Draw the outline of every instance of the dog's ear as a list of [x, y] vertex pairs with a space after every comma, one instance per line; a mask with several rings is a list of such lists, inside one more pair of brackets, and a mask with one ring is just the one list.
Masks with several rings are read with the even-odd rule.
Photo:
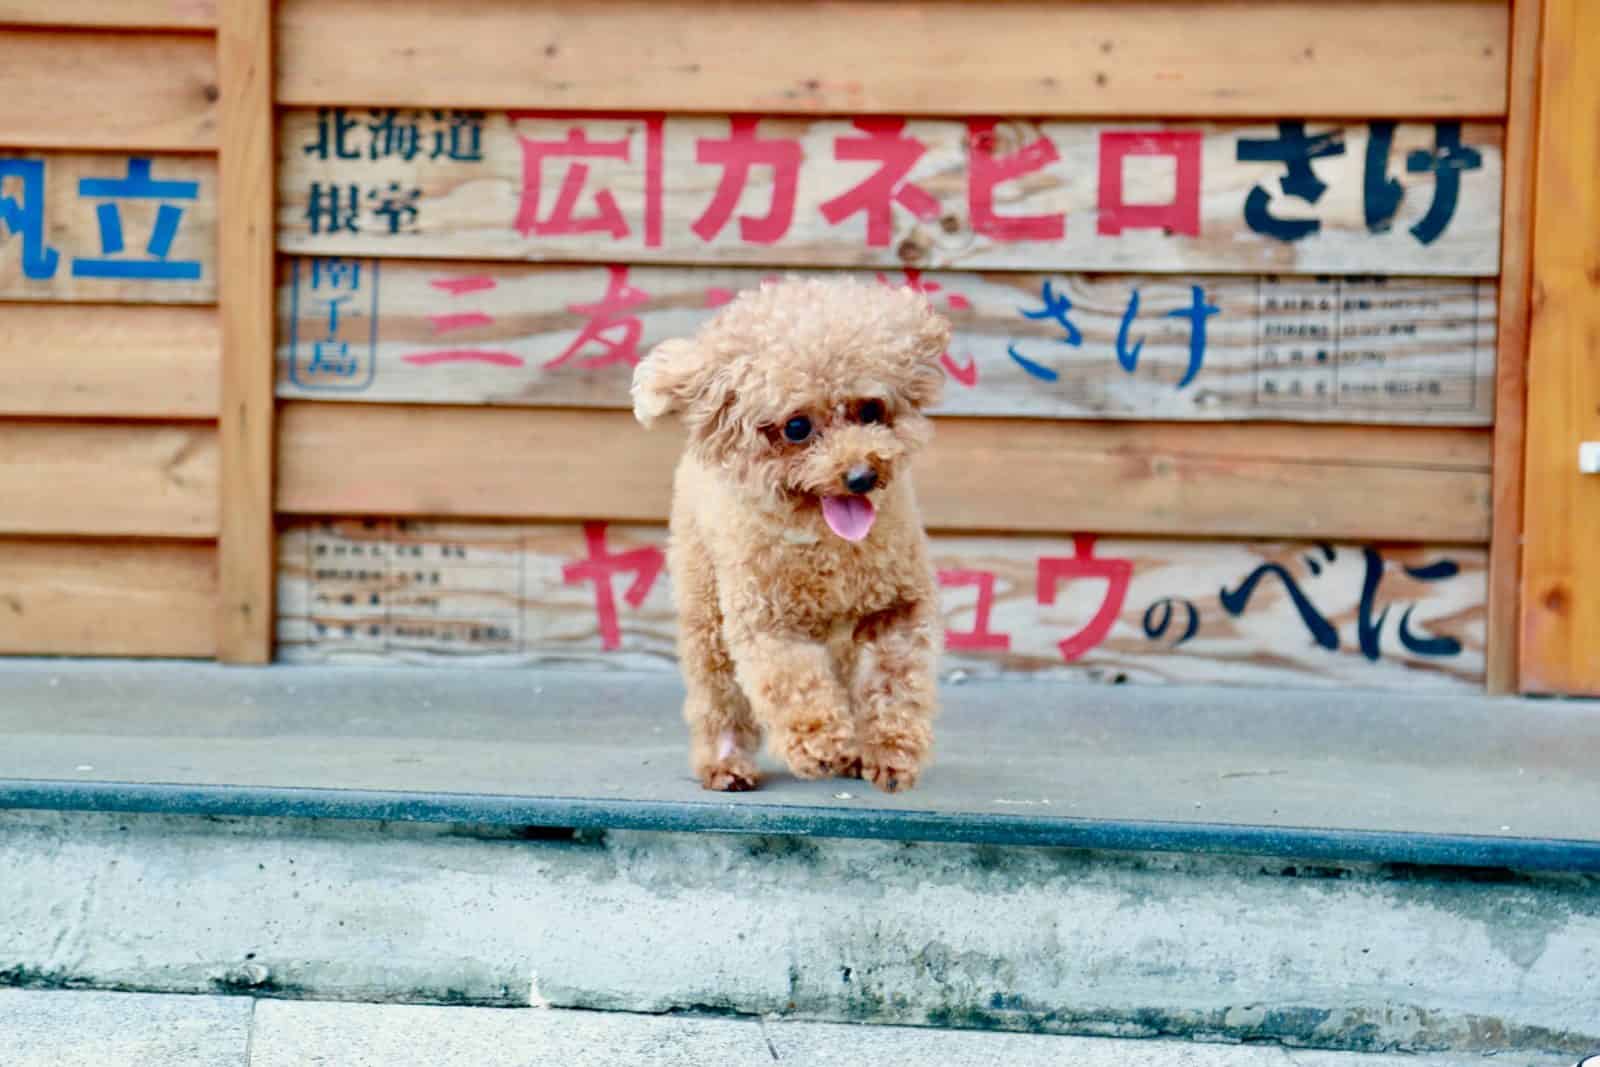
[[704, 370], [704, 358], [692, 340], [680, 338], [665, 341], [657, 345], [635, 368], [631, 388], [634, 416], [646, 428], [661, 416], [683, 411], [699, 392]]
[[923, 304], [917, 324], [914, 343], [919, 357], [907, 387], [908, 400], [921, 411], [935, 406], [941, 401], [946, 377], [942, 362], [951, 341], [951, 325], [923, 298], [919, 298]]

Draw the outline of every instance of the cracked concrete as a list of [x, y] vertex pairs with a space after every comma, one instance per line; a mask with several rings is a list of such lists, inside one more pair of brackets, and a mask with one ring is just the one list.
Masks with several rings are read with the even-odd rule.
[[1330, 867], [1261, 859], [701, 834], [484, 830], [462, 826], [1, 812], [0, 984], [468, 1005], [549, 1006], [657, 1013], [684, 1010], [806, 1019], [1140, 1038], [1163, 1037], [1371, 1051], [1549, 1053], [1573, 1059], [1600, 1041], [1600, 878], [1388, 866]]
[[[1076, 1067], [1464, 1067], [1480, 1057], [1348, 1053], [1190, 1042], [1089, 1038], [761, 1020], [589, 1012], [273, 1001], [236, 997], [0, 991], [0, 1062], [10, 1067], [100, 1067], [135, 1063], [142, 1067], [296, 1067], [323, 1062], [348, 1067], [512, 1067], [649, 1065], [653, 1067], [772, 1065], [851, 1067], [936, 1064], [940, 1067], [1044, 1067], [1070, 1063]], [[1571, 1060], [1527, 1054], [1480, 1060], [1488, 1067], [1569, 1067]]]

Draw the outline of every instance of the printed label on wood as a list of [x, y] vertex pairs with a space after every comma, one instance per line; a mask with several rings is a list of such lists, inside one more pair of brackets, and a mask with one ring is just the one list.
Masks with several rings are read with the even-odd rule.
[[331, 108], [285, 112], [280, 125], [280, 248], [314, 254], [550, 260], [1117, 271], [1386, 274], [1493, 276], [1498, 266], [1502, 130], [1488, 124], [1339, 124], [1297, 121], [1246, 125], [927, 120], [563, 115], [531, 112], [435, 112]]
[[[950, 381], [942, 411], [949, 414], [1075, 418], [1238, 419], [1485, 425], [1492, 421], [1496, 289], [1492, 281], [1435, 279], [921, 273], [913, 270], [861, 275], [922, 290], [955, 327], [955, 339], [943, 362]], [[430, 263], [398, 260], [297, 258], [285, 263], [279, 292], [278, 395], [286, 397], [389, 402], [628, 408], [631, 371], [653, 344], [688, 334], [740, 290], [757, 287], [771, 273], [755, 269]]]
[[[1482, 685], [1485, 578], [1482, 549], [1307, 543], [1223, 543], [1114, 539], [939, 537], [932, 546], [943, 592], [948, 671], [1066, 675], [1100, 681], [1379, 686], [1467, 690]], [[520, 526], [347, 520], [295, 523], [279, 537], [279, 655], [288, 662], [381, 661], [584, 664], [603, 667], [672, 669], [674, 616], [659, 527], [590, 525]]]
[[216, 163], [213, 157], [0, 152], [0, 300], [27, 300], [138, 303], [213, 303], [216, 297], [215, 232]]

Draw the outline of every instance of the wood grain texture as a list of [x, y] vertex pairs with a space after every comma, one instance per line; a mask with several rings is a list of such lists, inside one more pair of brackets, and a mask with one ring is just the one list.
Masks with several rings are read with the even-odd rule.
[[0, 25], [78, 26], [135, 29], [175, 29], [202, 30], [214, 27], [217, 19], [217, 0], [0, 0]]
[[[933, 538], [933, 559], [941, 576], [947, 669], [970, 674], [1023, 674], [1097, 681], [1358, 686], [1469, 691], [1481, 683], [1485, 578], [1483, 550], [1385, 545], [943, 536]], [[279, 539], [279, 655], [290, 662], [464, 663], [472, 665], [577, 664], [597, 668], [672, 669], [675, 620], [669, 575], [662, 569], [663, 529], [633, 526], [509, 525], [343, 520], [291, 524]], [[609, 579], [572, 573], [572, 565], [626, 553]], [[1295, 604], [1290, 585], [1304, 598], [1304, 612]]]
[[[216, 160], [205, 156], [135, 156], [0, 149], [4, 203], [17, 204], [15, 224], [0, 224], [0, 300], [117, 303], [214, 303], [216, 298]], [[153, 181], [160, 196], [125, 195], [149, 190]]]
[[1486, 659], [1487, 688], [1493, 694], [1509, 694], [1518, 690], [1518, 646], [1521, 630], [1520, 599], [1528, 332], [1538, 109], [1540, 36], [1542, 0], [1513, 0], [1512, 48], [1505, 155], [1505, 183], [1495, 410], [1493, 526], [1489, 560], [1489, 607]]
[[181, 538], [215, 538], [217, 530], [217, 462], [215, 430], [203, 424], [170, 425], [95, 423], [31, 420], [0, 423], [0, 534], [117, 535]]
[[219, 429], [221, 445], [219, 658], [228, 663], [263, 663], [271, 658], [273, 603], [273, 502], [275, 403], [273, 395], [274, 259], [272, 220], [274, 160], [271, 0], [231, 0], [222, 7], [217, 43], [222, 73], [222, 146], [220, 156], [220, 198], [225, 224], [220, 231], [220, 255], [229, 267], [221, 289], [222, 357], [222, 402]]
[[[1494, 276], [1499, 267], [1500, 126], [1406, 123], [1375, 129], [1366, 122], [1234, 125], [940, 119], [880, 120], [864, 129], [851, 119], [760, 119], [736, 132], [727, 116], [605, 117], [493, 112], [483, 116], [405, 111], [327, 109], [286, 111], [280, 125], [279, 246], [286, 251], [324, 255], [901, 268]], [[1313, 138], [1311, 170], [1281, 189], [1288, 173], [1279, 156], [1284, 136]], [[1459, 135], [1440, 184], [1425, 164]], [[1271, 217], [1309, 230], [1273, 232]], [[1446, 184], [1459, 191], [1449, 213]], [[1427, 224], [1439, 191], [1440, 214]], [[1368, 178], [1382, 193], [1366, 196]]]
[[[1466, 429], [1051, 422], [1026, 420], [942, 419], [917, 476], [924, 514], [931, 528], [1059, 532], [1070, 527], [1115, 533], [1192, 536], [1363, 538], [1483, 543], [1489, 532], [1489, 436]], [[672, 470], [683, 440], [674, 427], [645, 432], [627, 413], [287, 403], [280, 409], [278, 508], [292, 514], [663, 521], [667, 514]]]
[[[917, 273], [896, 272], [878, 280], [918, 286], [954, 325], [943, 413], [1051, 418], [1238, 419], [1487, 426], [1493, 419], [1494, 284], [1473, 279], [1381, 279]], [[767, 273], [756, 269], [629, 268], [294, 258], [282, 266], [278, 302], [278, 396], [370, 402], [628, 408], [633, 364], [661, 340], [690, 334], [738, 291], [758, 287]], [[620, 280], [639, 300], [609, 319], [589, 313]], [[1060, 322], [1045, 315], [1049, 297], [1071, 302]], [[1207, 318], [1197, 333], [1194, 315]]]
[[1593, 176], [1600, 156], [1600, 82], [1592, 74], [1600, 62], [1600, 6], [1584, 0], [1546, 0], [1541, 44], [1539, 122], [1532, 259], [1533, 311], [1529, 331], [1520, 687], [1529, 692], [1600, 695], [1600, 555], [1595, 552], [1595, 532], [1600, 529], [1600, 476], [1580, 474], [1576, 463], [1579, 443], [1600, 440], [1600, 187]]
[[46, 148], [194, 151], [213, 149], [217, 146], [217, 69], [214, 45], [208, 35], [0, 29], [0, 143]]
[[37, 304], [11, 304], [0, 310], [0, 415], [69, 416], [168, 419], [214, 419], [218, 411], [220, 336], [216, 310], [204, 307]]
[[215, 648], [214, 616], [216, 593], [215, 550], [210, 543], [71, 541], [8, 538], [0, 541], [0, 654], [21, 655], [177, 657], [211, 657]]
[[366, 0], [283, 0], [277, 28], [283, 42], [279, 97], [294, 104], [717, 110], [729, 107], [792, 112], [953, 113], [1210, 116], [1349, 115], [1497, 115], [1505, 110], [1506, 5], [1470, 0], [1271, 0], [1248, 3], [1153, 0], [1040, 4], [1031, 0], [895, 0], [769, 0], [731, 5], [710, 0], [465, 0], [408, 0], [384, 5], [382, 15]]

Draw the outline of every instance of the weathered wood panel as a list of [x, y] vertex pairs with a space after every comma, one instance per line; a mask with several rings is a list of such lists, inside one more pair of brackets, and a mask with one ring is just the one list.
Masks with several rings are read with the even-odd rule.
[[1501, 129], [1494, 125], [1294, 122], [1237, 126], [1001, 120], [778, 119], [332, 109], [287, 111], [280, 127], [279, 242], [283, 250], [315, 254], [547, 260], [1169, 272], [1329, 273], [1491, 276], [1498, 270]]
[[0, 149], [0, 300], [142, 303], [213, 303], [216, 295], [216, 162], [212, 157], [54, 153]]
[[[1493, 418], [1495, 284], [1474, 279], [1298, 278], [1212, 276], [971, 274], [878, 273], [881, 282], [919, 286], [955, 326], [956, 337], [944, 362], [950, 380], [943, 413], [1057, 418], [1256, 419], [1487, 426]], [[637, 361], [662, 339], [688, 334], [739, 290], [757, 287], [768, 272], [752, 269], [552, 266], [297, 258], [283, 264], [278, 306], [278, 396], [374, 402], [628, 408], [630, 375]]]
[[1600, 6], [1588, 0], [1546, 0], [1540, 65], [1541, 91], [1532, 246], [1532, 290], [1535, 295], [1529, 335], [1522, 601], [1521, 685], [1525, 691], [1600, 696], [1600, 502], [1600, 473], [1581, 474], [1578, 463], [1580, 444], [1600, 441], [1600, 186], [1595, 179], [1595, 163], [1600, 157], [1600, 80], [1593, 75], [1600, 63]]
[[0, 534], [115, 535], [213, 539], [217, 532], [217, 462], [215, 430], [206, 425], [103, 424], [34, 420], [0, 423]]
[[219, 659], [233, 663], [264, 663], [271, 659], [274, 543], [273, 477], [275, 410], [273, 391], [274, 266], [273, 209], [274, 137], [272, 0], [228, 0], [222, 11], [217, 40], [222, 70], [223, 147], [220, 162], [222, 216], [227, 221], [220, 234], [220, 260], [228, 266], [222, 285], [222, 406], [219, 429], [221, 467]]
[[[1087, 423], [1029, 420], [943, 419], [916, 473], [924, 516], [935, 529], [1053, 531], [1075, 526], [1115, 533], [1242, 537], [1316, 537], [1482, 543], [1489, 529], [1489, 434], [1478, 430], [1298, 425]], [[683, 438], [670, 426], [645, 432], [624, 412], [285, 403], [280, 410], [277, 509], [294, 514], [663, 521], [668, 513], [671, 475]]]
[[8, 538], [0, 542], [0, 654], [210, 657], [215, 648], [215, 549], [207, 543], [60, 541]]
[[370, 0], [282, 0], [278, 28], [283, 44], [279, 96], [291, 103], [718, 110], [737, 100], [752, 108], [793, 112], [986, 113], [1108, 115], [1275, 116], [1287, 113], [1391, 116], [1500, 114], [1505, 106], [1506, 4], [1501, 0], [1253, 0], [1249, 3], [1104, 0], [1043, 4], [1022, 0], [883, 2], [879, 0], [761, 0], [730, 5], [712, 0], [608, 0], [578, 4], [557, 0], [476, 0], [467, 6], [442, 0], [384, 4], [380, 15]]
[[216, 310], [207, 307], [38, 304], [8, 304], [0, 312], [0, 415], [209, 419], [217, 417], [220, 343]]
[[1509, 110], [1505, 150], [1505, 192], [1502, 219], [1503, 234], [1495, 404], [1493, 532], [1490, 547], [1486, 687], [1492, 694], [1509, 694], [1517, 691], [1521, 614], [1520, 598], [1527, 379], [1528, 331], [1531, 306], [1530, 278], [1538, 124], [1540, 33], [1543, 0], [1514, 0]]
[[[1471, 688], [1482, 683], [1485, 582], [1483, 550], [1313, 543], [1219, 543], [1096, 539], [1092, 537], [996, 538], [941, 536], [932, 545], [942, 582], [947, 651], [943, 666], [973, 673], [1052, 673], [1103, 681]], [[353, 660], [494, 663], [582, 663], [596, 666], [672, 668], [674, 616], [659, 527], [508, 526], [348, 520], [296, 524], [282, 533], [279, 552], [279, 655], [295, 663]]]
[[214, 44], [208, 36], [189, 34], [147, 34], [0, 28], [0, 144], [46, 148], [196, 151], [217, 147], [217, 74]]
[[0, 0], [0, 24], [167, 29], [207, 29], [215, 26], [217, 0]]

